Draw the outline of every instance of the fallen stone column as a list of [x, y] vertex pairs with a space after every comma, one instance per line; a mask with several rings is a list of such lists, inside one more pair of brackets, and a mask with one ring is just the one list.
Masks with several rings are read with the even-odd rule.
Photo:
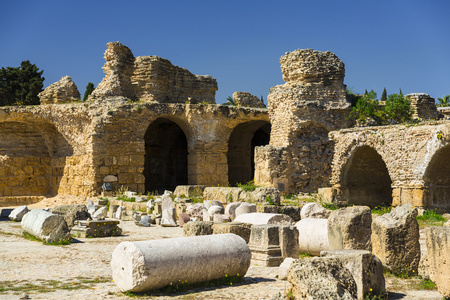
[[299, 233], [298, 239], [299, 241], [299, 249], [300, 253], [307, 253], [318, 256], [322, 250], [329, 250], [328, 231], [327, 225], [328, 221], [327, 219], [306, 218], [301, 220], [295, 224]]
[[112, 254], [111, 266], [113, 280], [121, 291], [141, 292], [160, 288], [172, 284], [203, 282], [228, 276], [244, 276], [250, 266], [251, 258], [251, 253], [244, 239], [234, 234], [220, 234], [216, 235], [200, 236], [133, 242], [123, 242], [119, 244]]
[[43, 240], [47, 243], [53, 243], [68, 239], [70, 235], [69, 229], [67, 224], [63, 216], [55, 214], [39, 209], [33, 209], [23, 216], [21, 223], [21, 225], [24, 231], [38, 238]]
[[247, 223], [255, 225], [294, 225], [294, 222], [291, 217], [282, 214], [262, 213], [249, 213], [243, 214], [237, 216], [235, 220], [237, 222]]

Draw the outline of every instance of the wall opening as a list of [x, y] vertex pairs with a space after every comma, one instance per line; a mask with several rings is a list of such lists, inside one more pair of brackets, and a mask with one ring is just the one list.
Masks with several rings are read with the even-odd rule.
[[151, 192], [156, 191], [161, 193], [165, 190], [169, 190], [173, 191], [177, 185], [184, 185], [188, 184], [188, 146], [186, 136], [182, 129], [174, 122], [165, 118], [159, 118], [150, 124], [145, 134], [145, 156], [144, 169], [143, 173], [145, 177], [145, 187], [147, 192]]
[[424, 177], [425, 186], [429, 189], [428, 203], [426, 203], [427, 207], [448, 210], [450, 206], [450, 144], [437, 151], [432, 158], [426, 170]]
[[255, 168], [254, 159], [254, 155], [255, 147], [269, 144], [271, 127], [270, 123], [266, 121], [252, 121], [250, 122], [242, 123], [235, 127], [229, 138], [227, 158], [228, 164], [228, 181], [231, 186], [235, 186], [239, 183], [246, 183], [254, 179], [254, 172]]
[[343, 178], [341, 185], [348, 193], [349, 204], [362, 205], [366, 205], [372, 207], [383, 205], [392, 205], [392, 182], [385, 163], [380, 155], [372, 148], [368, 146], [363, 146], [358, 148], [350, 158], [344, 171]]

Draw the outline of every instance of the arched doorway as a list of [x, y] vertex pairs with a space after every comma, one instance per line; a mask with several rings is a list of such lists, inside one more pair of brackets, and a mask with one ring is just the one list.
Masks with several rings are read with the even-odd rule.
[[367, 205], [371, 207], [382, 205], [392, 205], [392, 182], [385, 163], [380, 155], [372, 148], [368, 146], [361, 146], [355, 150], [355, 151], [348, 161], [343, 174], [343, 179], [341, 185], [344, 189], [348, 191], [348, 196], [347, 194], [349, 204], [362, 205]]
[[150, 124], [144, 136], [145, 142], [145, 156], [144, 169], [143, 173], [145, 177], [145, 185], [146, 191], [150, 192], [157, 191], [161, 193], [165, 190], [174, 190], [177, 185], [188, 184], [188, 158], [187, 139], [185, 134], [181, 128], [174, 122], [166, 118], [159, 118]]
[[265, 121], [253, 121], [249, 122], [243, 123], [235, 127], [229, 138], [227, 158], [228, 164], [228, 181], [231, 186], [235, 186], [239, 183], [245, 183], [254, 179], [254, 155], [255, 147], [269, 144], [271, 126], [269, 122]]
[[450, 207], [450, 144], [437, 151], [432, 158], [429, 163], [424, 175], [424, 179], [425, 185], [429, 190], [429, 197], [427, 205], [428, 207], [433, 208], [448, 210]]

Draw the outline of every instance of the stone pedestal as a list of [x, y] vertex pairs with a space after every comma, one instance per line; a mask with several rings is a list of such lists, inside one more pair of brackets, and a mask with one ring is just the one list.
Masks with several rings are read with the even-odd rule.
[[252, 225], [251, 230], [250, 239], [248, 244], [252, 255], [252, 260], [259, 265], [267, 267], [271, 267], [278, 266], [282, 263], [283, 259], [279, 239], [279, 230], [278, 226], [270, 225]]

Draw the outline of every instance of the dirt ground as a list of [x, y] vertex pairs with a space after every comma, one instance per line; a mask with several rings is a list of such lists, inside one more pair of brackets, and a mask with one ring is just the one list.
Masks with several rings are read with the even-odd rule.
[[[0, 220], [0, 299], [19, 299], [23, 293], [27, 293], [30, 299], [132, 299], [127, 295], [121, 293], [112, 280], [110, 266], [111, 254], [118, 244], [123, 241], [134, 241], [178, 237], [182, 236], [182, 228], [176, 228], [153, 226], [148, 228], [136, 226], [133, 221], [121, 221], [120, 227], [124, 230], [122, 236], [118, 237], [96, 238], [78, 238], [71, 245], [59, 246], [44, 245], [40, 242], [24, 239], [20, 223], [4, 220]], [[228, 286], [202, 287], [167, 295], [156, 294], [142, 297], [141, 299], [271, 299], [276, 293], [288, 291], [289, 286], [288, 282], [279, 280], [275, 277], [278, 268], [274, 267], [270, 268], [252, 265], [242, 282]], [[421, 290], [416, 286], [420, 279], [401, 279], [388, 275], [386, 279], [387, 289], [389, 293], [389, 299], [442, 299], [442, 295], [435, 290]], [[29, 206], [31, 208], [52, 206], [54, 199], [47, 199], [43, 202]], [[85, 199], [81, 200], [68, 197], [64, 203], [84, 203]]]

